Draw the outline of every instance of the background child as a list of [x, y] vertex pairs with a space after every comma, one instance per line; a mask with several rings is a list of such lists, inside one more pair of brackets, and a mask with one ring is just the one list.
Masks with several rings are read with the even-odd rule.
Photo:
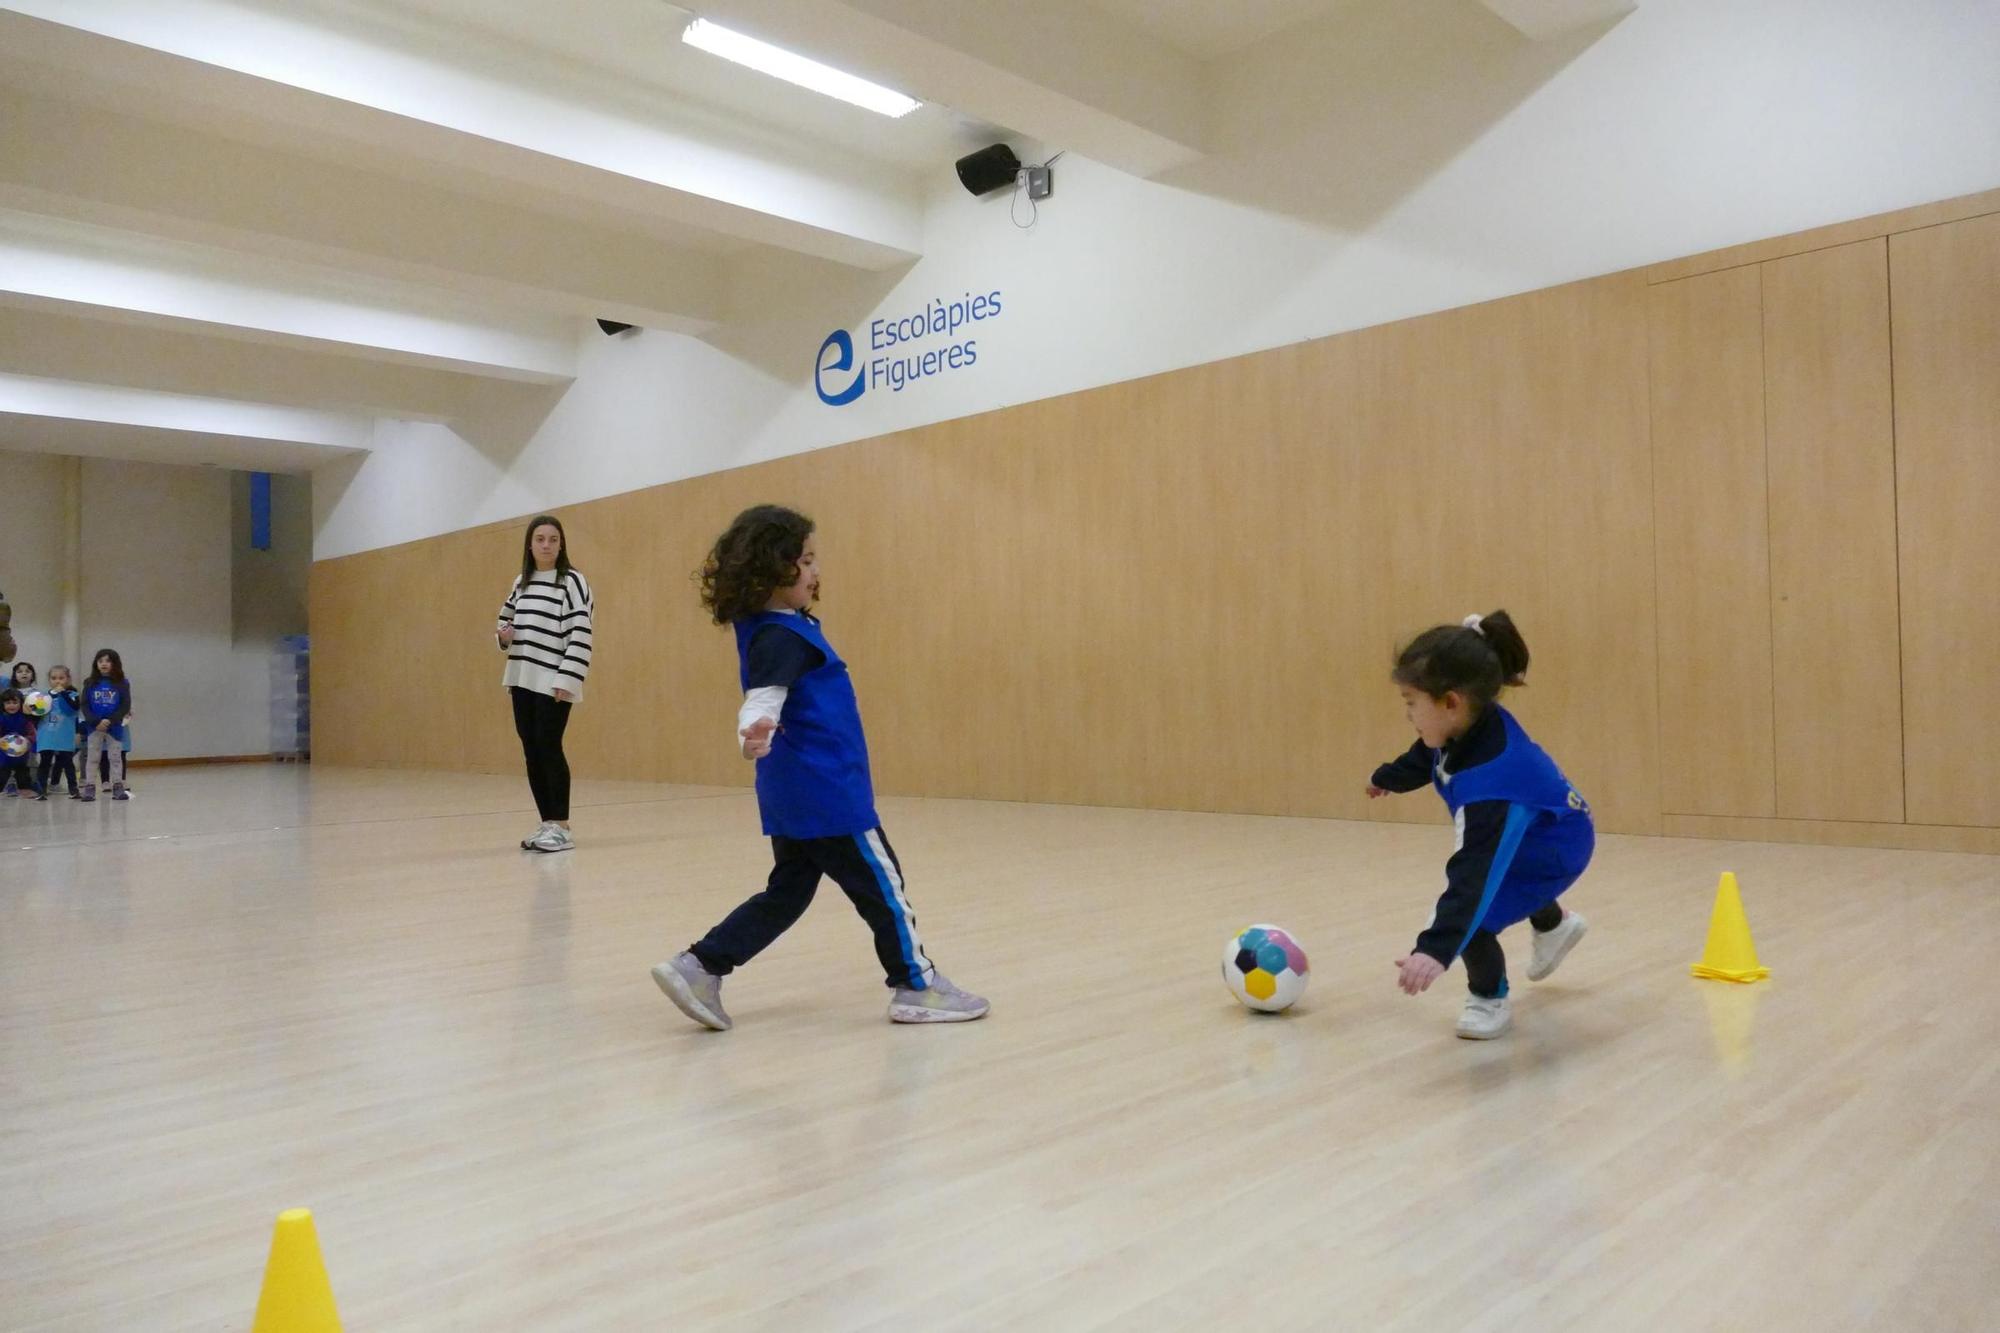
[[[27, 736], [32, 746], [39, 748], [40, 721], [26, 714], [26, 696], [38, 686], [38, 671], [32, 663], [23, 660], [16, 663], [10, 673], [11, 688], [22, 696], [21, 712], [28, 722]], [[32, 748], [25, 760], [25, 768], [17, 773], [10, 771], [6, 795], [17, 795], [15, 779], [32, 790], [37, 797], [41, 796], [42, 788], [37, 781], [36, 759]]]
[[108, 760], [112, 800], [124, 800], [124, 721], [131, 711], [132, 691], [118, 652], [105, 648], [93, 656], [93, 671], [86, 679], [82, 692], [83, 729], [87, 744], [81, 800], [88, 802], [96, 800], [97, 770], [100, 757]]
[[1504, 956], [1497, 937], [1503, 928], [1525, 919], [1536, 930], [1528, 977], [1537, 981], [1551, 974], [1588, 928], [1585, 919], [1555, 901], [1579, 877], [1592, 858], [1594, 831], [1588, 806], [1545, 752], [1530, 739], [1513, 716], [1495, 701], [1502, 687], [1521, 685], [1530, 659], [1525, 643], [1504, 610], [1424, 632], [1401, 653], [1392, 674], [1419, 738], [1403, 756], [1377, 768], [1366, 791], [1371, 798], [1433, 784], [1454, 816], [1458, 846], [1447, 864], [1447, 887], [1411, 953], [1396, 963], [1400, 988], [1413, 995], [1426, 990], [1456, 957], [1464, 960], [1470, 993], [1456, 1028], [1459, 1037], [1482, 1040], [1500, 1036], [1512, 1025]]
[[80, 695], [73, 685], [68, 666], [52, 666], [48, 683], [52, 702], [49, 714], [38, 725], [37, 745], [40, 753], [39, 774], [40, 799], [47, 800], [57, 778], [65, 779], [70, 798], [80, 797], [75, 759], [77, 745]]
[[804, 913], [823, 874], [832, 876], [870, 927], [893, 996], [887, 1012], [893, 1022], [962, 1022], [986, 1015], [989, 1002], [959, 989], [937, 972], [923, 949], [898, 864], [875, 811], [865, 738], [849, 672], [808, 610], [821, 586], [811, 520], [787, 508], [759, 506], [741, 513], [714, 545], [702, 573], [702, 600], [716, 623], [734, 626], [744, 698], [737, 725], [741, 754], [757, 762], [756, 785], [764, 832], [772, 839], [775, 863], [764, 891], [747, 900], [690, 949], [653, 968], [654, 981], [690, 1019], [721, 1031], [732, 1025], [720, 1002], [720, 980], [770, 945]]
[[[126, 799], [131, 799], [135, 791], [131, 769], [132, 763], [131, 758], [136, 736], [136, 713], [129, 710], [122, 723], [118, 748], [122, 753], [124, 783], [123, 790]], [[100, 761], [100, 767], [108, 767], [108, 754]], [[110, 778], [108, 771], [103, 774], [104, 781], [109, 782]]]
[[32, 788], [33, 776], [35, 722], [23, 712], [23, 691], [10, 687], [0, 693], [0, 743], [0, 779], [0, 796], [11, 798], [18, 796], [20, 780], [26, 779]]

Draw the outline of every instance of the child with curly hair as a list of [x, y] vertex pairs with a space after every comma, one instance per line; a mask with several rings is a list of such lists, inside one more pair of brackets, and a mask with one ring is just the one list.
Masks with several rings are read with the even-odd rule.
[[765, 504], [742, 512], [715, 543], [701, 573], [702, 601], [716, 624], [734, 627], [744, 699], [736, 722], [740, 753], [757, 764], [756, 786], [764, 833], [771, 838], [775, 863], [764, 890], [744, 902], [689, 949], [652, 969], [656, 984], [685, 1015], [710, 1029], [727, 1030], [733, 1024], [720, 1002], [721, 980], [774, 942], [803, 915], [823, 875], [833, 877], [870, 927], [892, 997], [887, 1016], [897, 1023], [964, 1022], [985, 1016], [989, 1002], [949, 983], [927, 957], [904, 887], [901, 868], [876, 815], [865, 737], [849, 672], [810, 611], [821, 583], [812, 520], [790, 509]]

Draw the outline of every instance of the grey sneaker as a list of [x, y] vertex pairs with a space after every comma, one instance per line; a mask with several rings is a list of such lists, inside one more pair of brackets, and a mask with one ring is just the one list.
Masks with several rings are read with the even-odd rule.
[[961, 1022], [976, 1020], [986, 1015], [990, 1007], [988, 1000], [959, 989], [941, 974], [933, 974], [930, 985], [922, 990], [897, 988], [887, 1010], [891, 1022], [904, 1023]]
[[1456, 1026], [1456, 1036], [1471, 1040], [1489, 1040], [1503, 1035], [1511, 1026], [1511, 1006], [1507, 997], [1490, 999], [1469, 995]]
[[114, 783], [112, 786], [111, 799], [115, 801], [125, 801], [131, 798], [123, 783]]
[[96, 784], [84, 784], [81, 789], [80, 800], [84, 802], [95, 802], [96, 798]]
[[703, 1026], [719, 1031], [729, 1030], [734, 1025], [719, 1001], [722, 978], [708, 972], [690, 952], [683, 952], [651, 969], [653, 978], [663, 993], [687, 1016]]
[[528, 844], [530, 850], [547, 853], [561, 852], [573, 849], [575, 844], [572, 835], [558, 824], [551, 823], [543, 828]]
[[534, 833], [520, 841], [520, 847], [524, 850], [534, 850], [534, 843], [553, 826], [552, 821], [544, 821], [538, 827]]
[[1525, 974], [1530, 980], [1539, 981], [1551, 975], [1588, 930], [1588, 921], [1579, 913], [1570, 910], [1555, 929], [1545, 932], [1533, 931], [1533, 953]]

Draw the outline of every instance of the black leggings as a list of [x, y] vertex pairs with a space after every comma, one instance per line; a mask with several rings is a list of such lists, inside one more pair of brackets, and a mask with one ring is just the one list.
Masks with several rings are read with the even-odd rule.
[[47, 791], [52, 790], [55, 780], [66, 778], [67, 789], [70, 794], [76, 794], [78, 790], [78, 780], [74, 752], [64, 751], [43, 751], [40, 757], [39, 779], [42, 790]]
[[[1461, 955], [1466, 971], [1469, 991], [1474, 995], [1484, 998], [1497, 998], [1508, 994], [1504, 954], [1496, 934], [1485, 929], [1474, 933]], [[1536, 931], [1546, 932], [1560, 926], [1565, 910], [1557, 903], [1550, 903], [1529, 917], [1529, 922]]]
[[519, 686], [511, 688], [514, 717], [523, 748], [528, 778], [540, 817], [545, 821], [565, 821], [569, 820], [571, 775], [561, 744], [572, 704]]

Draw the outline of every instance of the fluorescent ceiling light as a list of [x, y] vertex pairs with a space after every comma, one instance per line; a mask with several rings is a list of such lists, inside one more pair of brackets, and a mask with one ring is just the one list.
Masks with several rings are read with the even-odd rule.
[[904, 116], [921, 105], [919, 101], [864, 79], [697, 17], [683, 32], [682, 40], [693, 47], [786, 81], [893, 118]]

